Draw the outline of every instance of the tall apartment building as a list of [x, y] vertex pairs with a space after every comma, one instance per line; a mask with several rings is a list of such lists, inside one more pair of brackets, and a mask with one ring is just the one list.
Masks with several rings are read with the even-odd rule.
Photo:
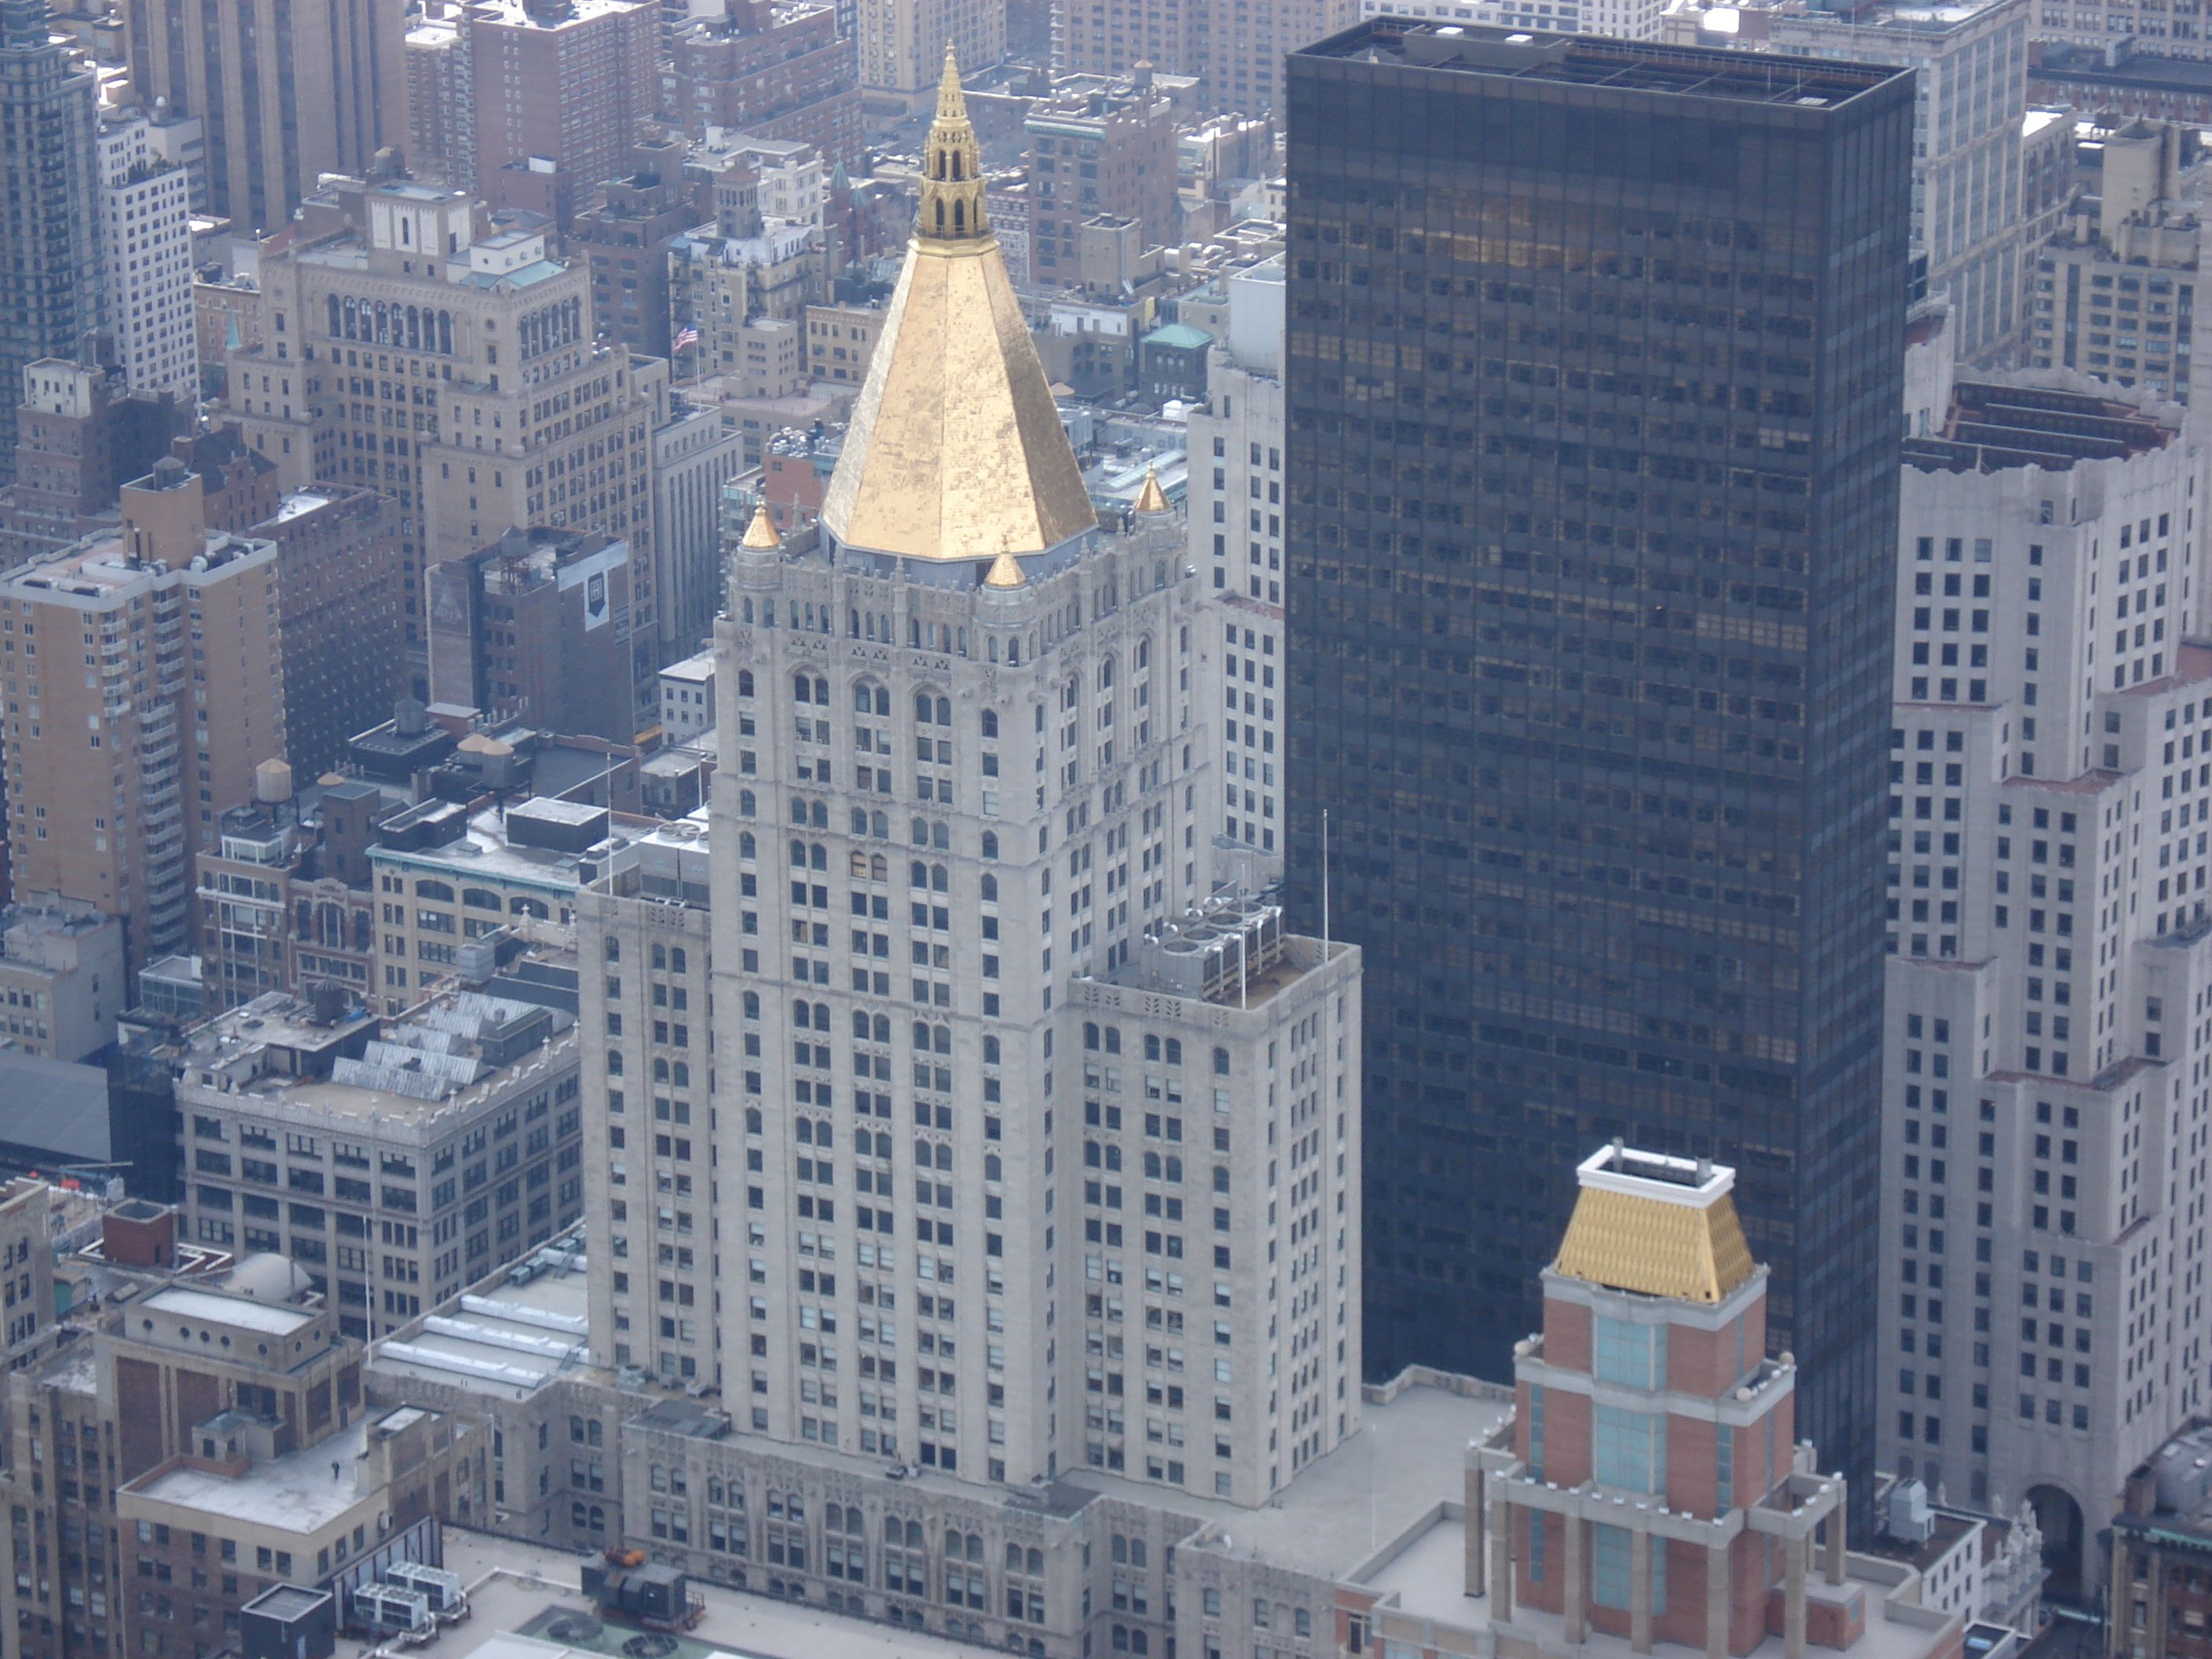
[[[1147, 507], [1125, 533], [1099, 528], [985, 220], [977, 143], [949, 64], [927, 149], [917, 231], [816, 531], [781, 545], [762, 516], [739, 550], [717, 641], [721, 766], [708, 832], [679, 823], [614, 852], [580, 899], [580, 952], [607, 981], [582, 1017], [590, 1075], [605, 1079], [608, 1161], [592, 1170], [593, 1333], [610, 1360], [677, 1380], [717, 1376], [741, 1421], [794, 1456], [825, 1447], [901, 1458], [965, 1481], [1021, 1485], [1080, 1467], [1252, 1506], [1358, 1427], [1358, 953], [1283, 933], [1279, 910], [1252, 901], [1210, 903], [1212, 768], [1203, 686], [1202, 597], [1172, 514]], [[709, 1224], [708, 1152], [738, 1219]], [[708, 1095], [700, 1010], [711, 983], [716, 1066]], [[949, 428], [938, 412], [957, 398], [975, 418]]]
[[498, 1266], [573, 1225], [581, 1205], [579, 1083], [571, 1018], [546, 1008], [473, 992], [444, 992], [396, 1018], [380, 1019], [323, 994], [304, 1003], [277, 994], [258, 999], [194, 1031], [181, 1058], [176, 1098], [191, 1166], [185, 1212], [193, 1238], [213, 1248], [288, 1255], [337, 1312], [337, 1327], [349, 1336], [385, 1335]]
[[67, 47], [49, 37], [46, 0], [11, 0], [0, 12], [0, 119], [27, 137], [15, 149], [0, 153], [0, 182], [12, 206], [10, 240], [25, 265], [10, 275], [15, 296], [0, 319], [0, 483], [13, 481], [16, 462], [17, 418], [15, 395], [29, 365], [45, 359], [94, 361], [91, 337], [106, 321], [106, 289], [99, 219], [100, 179], [94, 153], [97, 98], [93, 70], [77, 65]]
[[299, 778], [310, 781], [340, 763], [348, 738], [386, 716], [402, 682], [404, 581], [399, 524], [390, 497], [367, 489], [333, 483], [283, 493], [276, 513], [253, 530], [276, 545], [280, 649], [288, 714], [285, 757]]
[[540, 0], [470, 0], [461, 15], [475, 173], [462, 183], [488, 195], [499, 168], [534, 157], [549, 160], [589, 184], [618, 176], [640, 125], [654, 116], [659, 100], [659, 38], [661, 9], [648, 0], [574, 0], [556, 6]]
[[[493, 230], [471, 197], [398, 180], [372, 185], [340, 180], [318, 202], [291, 249], [264, 258], [257, 341], [229, 352], [230, 412], [290, 488], [317, 480], [378, 489], [397, 500], [406, 636], [414, 674], [427, 681], [424, 591], [433, 566], [472, 556], [513, 526], [545, 526], [608, 535], [629, 544], [631, 604], [644, 616], [652, 605], [650, 435], [665, 417], [665, 363], [631, 361], [626, 347], [595, 345], [588, 271], [582, 260], [550, 258], [543, 232]], [[441, 700], [470, 701], [470, 688], [426, 685]]]
[[2041, 38], [2032, 0], [1982, 0], [1957, 8], [1893, 6], [1845, 14], [1753, 8], [1729, 15], [1719, 31], [1696, 27], [1707, 15], [1692, 8], [1670, 12], [1658, 38], [1683, 44], [1724, 45], [1767, 52], [1914, 69], [1920, 90], [1914, 134], [1912, 236], [1916, 253], [1926, 258], [1928, 292], [1948, 296], [1959, 358], [1969, 362], [2009, 362], [2018, 341], [2025, 249], [2021, 201], [2021, 127], [2027, 106], [2027, 50], [2031, 33]]
[[410, 173], [421, 181], [469, 188], [475, 178], [474, 106], [471, 93], [470, 37], [461, 20], [461, 0], [428, 0], [410, 21], [403, 45], [406, 90], [406, 127], [402, 154]]
[[839, 28], [838, 9], [826, 4], [775, 4], [772, 0], [737, 0], [719, 16], [701, 18], [678, 31], [672, 55], [672, 113], [690, 137], [705, 138], [714, 128], [737, 130], [759, 138], [794, 140], [811, 144], [834, 165], [862, 165], [859, 46], [850, 30]]
[[1224, 722], [1223, 822], [1213, 829], [1224, 843], [1222, 862], [1249, 886], [1262, 888], [1282, 873], [1284, 706], [1288, 686], [1282, 584], [1285, 427], [1282, 373], [1286, 271], [1280, 258], [1224, 276], [1225, 337], [1208, 355], [1206, 400], [1189, 413], [1188, 520], [1191, 564], [1208, 576], [1219, 650], [1209, 659], [1218, 672]]
[[866, 108], [877, 114], [918, 112], [926, 106], [941, 76], [942, 62], [948, 52], [961, 62], [979, 65], [995, 64], [1004, 57], [1006, 19], [1004, 8], [960, 3], [960, 0], [858, 0], [857, 16], [860, 82]]
[[2174, 126], [2138, 121], [2105, 137], [2100, 195], [2075, 199], [2035, 261], [2026, 361], [2036, 367], [2077, 369], [2100, 381], [2186, 404], [2193, 400], [2193, 301], [2203, 234], [2202, 167], [2185, 167], [2182, 132]]
[[602, 184], [596, 199], [574, 215], [568, 242], [591, 266], [593, 320], [602, 337], [625, 345], [635, 355], [668, 358], [672, 347], [667, 255], [672, 243], [700, 222], [695, 187], [684, 175], [684, 148], [678, 141], [643, 139], [632, 148], [630, 169], [622, 177]]
[[270, 235], [282, 229], [325, 173], [359, 174], [371, 169], [379, 148], [404, 142], [407, 99], [404, 10], [382, 0], [324, 0], [298, 7], [285, 0], [235, 0], [221, 7], [176, 8], [155, 0], [132, 0], [125, 8], [132, 86], [138, 106], [203, 123], [208, 211], [231, 219], [239, 232]]
[[[1889, 654], [1913, 78], [1900, 71], [1820, 61], [1375, 21], [1293, 56], [1286, 471], [1300, 510], [1287, 517], [1291, 881], [1297, 909], [1321, 913], [1325, 811], [1336, 926], [1369, 951], [1378, 1021], [1365, 1055], [1374, 1164], [1395, 1176], [1370, 1201], [1369, 1341], [1384, 1372], [1412, 1359], [1480, 1372], [1534, 1321], [1537, 1287], [1525, 1237], [1553, 1228], [1571, 1195], [1529, 1174], [1607, 1122], [1671, 1155], [1734, 1158], [1747, 1237], [1773, 1267], [1772, 1321], [1804, 1368], [1808, 1421], [1863, 1475], [1873, 1404], [1876, 1126], [1862, 1105], [1878, 1086], [1882, 686]], [[1455, 209], [1450, 229], [1408, 227], [1374, 169]], [[1419, 136], [1443, 121], [1512, 131], [1515, 149], [1447, 152]], [[1590, 167], [1622, 192], [1615, 206], [1584, 200]], [[1663, 303], [1677, 318], [1663, 336], [1627, 319]], [[1813, 276], [1782, 247], [1827, 248]], [[1387, 320], [1367, 302], [1378, 284], [1397, 294]]]
[[2033, 1502], [2061, 1594], [2093, 1595], [2102, 1577], [2093, 1540], [2127, 1474], [2206, 1405], [2192, 1290], [2203, 1267], [2204, 1164], [2188, 1152], [2205, 1118], [2206, 1092], [2194, 1083], [2212, 972], [2193, 805], [2206, 805], [2193, 756], [2212, 687], [2212, 654], [2190, 643], [2203, 537], [2192, 517], [2203, 456], [2175, 404], [2100, 395], [2075, 377], [2031, 370], [2018, 376], [1960, 379], [1938, 429], [1906, 442], [1897, 595], [1890, 805], [1891, 956], [1883, 1083], [1881, 1463], [1999, 1514]]
[[123, 382], [130, 387], [172, 392], [189, 403], [198, 397], [198, 364], [195, 337], [190, 185], [186, 169], [161, 153], [154, 121], [138, 111], [125, 111], [104, 118], [97, 131], [101, 227], [108, 279], [111, 346]]
[[0, 512], [0, 559], [12, 563], [66, 546], [100, 527], [96, 517], [113, 508], [122, 482], [143, 475], [167, 451], [191, 408], [167, 393], [126, 394], [107, 370], [72, 361], [44, 358], [26, 367], [16, 416], [15, 473]]
[[1034, 281], [1048, 285], [1070, 284], [1080, 280], [1077, 246], [1085, 222], [1105, 215], [1138, 222], [1140, 247], [1176, 242], [1180, 228], [1177, 193], [1177, 112], [1170, 98], [1142, 73], [1120, 82], [1084, 75], [1057, 82], [1052, 96], [1035, 101], [1024, 120], [1024, 135], [1031, 156], [1030, 269]]
[[60, 893], [125, 918], [131, 971], [185, 945], [190, 934], [191, 848], [214, 846], [220, 807], [251, 798], [255, 763], [284, 750], [286, 727], [280, 647], [272, 623], [277, 611], [277, 552], [273, 542], [205, 529], [199, 476], [168, 459], [122, 493], [122, 528], [0, 574], [0, 674], [9, 703], [5, 746], [13, 878], [18, 891]]

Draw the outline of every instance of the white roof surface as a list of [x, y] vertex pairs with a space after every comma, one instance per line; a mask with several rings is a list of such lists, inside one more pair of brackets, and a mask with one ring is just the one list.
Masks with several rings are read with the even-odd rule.
[[366, 1421], [359, 1421], [313, 1446], [276, 1460], [255, 1462], [246, 1474], [239, 1477], [184, 1466], [125, 1489], [119, 1495], [126, 1506], [133, 1496], [191, 1509], [217, 1521], [234, 1520], [310, 1537], [375, 1495], [362, 1489], [358, 1460], [365, 1446]]
[[162, 1289], [137, 1305], [140, 1312], [245, 1328], [281, 1336], [294, 1334], [313, 1322], [314, 1313], [295, 1307], [181, 1287]]

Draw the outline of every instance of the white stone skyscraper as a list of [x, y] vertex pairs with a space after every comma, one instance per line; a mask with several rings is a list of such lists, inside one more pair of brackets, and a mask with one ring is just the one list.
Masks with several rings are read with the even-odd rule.
[[2193, 644], [2203, 534], [2194, 516], [2204, 456], [2179, 405], [2123, 398], [2072, 374], [1961, 377], [1926, 435], [1907, 440], [1900, 519], [1890, 821], [1892, 945], [1886, 1013], [1881, 1269], [1885, 1308], [1876, 1465], [2001, 1514], [2034, 1504], [2060, 1595], [2087, 1594], [2100, 1579], [2081, 1556], [2126, 1474], [2204, 1406], [2207, 1011], [2212, 1005], [2212, 923], [2206, 921], [2207, 810], [2212, 807], [2212, 653]]
[[1284, 933], [1274, 908], [1215, 890], [1212, 837], [1219, 811], [1209, 590], [1187, 556], [1183, 528], [1155, 483], [1125, 532], [1100, 528], [986, 220], [977, 145], [949, 61], [927, 149], [917, 231], [816, 531], [783, 544], [762, 515], [737, 551], [715, 650], [723, 763], [709, 815], [605, 855], [579, 903], [583, 945], [606, 1000], [585, 1009], [588, 1073], [604, 1080], [606, 1157], [592, 1176], [595, 1335], [608, 1362], [720, 1394], [735, 1427], [793, 1448], [829, 1447], [1017, 1487], [1083, 1466], [1253, 1505], [1358, 1425], [1358, 953]]

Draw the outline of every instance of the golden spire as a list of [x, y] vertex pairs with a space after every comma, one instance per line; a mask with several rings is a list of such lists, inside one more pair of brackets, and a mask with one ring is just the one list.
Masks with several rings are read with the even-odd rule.
[[742, 540], [741, 545], [745, 549], [757, 550], [771, 550], [781, 547], [781, 538], [770, 517], [764, 498], [757, 507], [755, 514]]
[[1158, 481], [1155, 466], [1148, 464], [1145, 482], [1134, 503], [1133, 512], [1142, 514], [1164, 514], [1171, 511], [1170, 505]]
[[948, 41], [934, 119], [926, 142], [915, 235], [935, 241], [979, 242], [989, 239], [979, 142], [968, 116], [957, 59]]
[[1007, 590], [1019, 588], [1026, 584], [1026, 577], [1019, 564], [1010, 553], [1002, 551], [997, 555], [985, 577], [985, 586], [993, 589]]
[[935, 121], [927, 137], [916, 228], [820, 513], [823, 528], [842, 544], [881, 553], [928, 560], [994, 562], [996, 555], [1042, 552], [1097, 526], [1098, 520], [985, 211], [979, 144], [966, 115], [957, 65], [949, 53]]

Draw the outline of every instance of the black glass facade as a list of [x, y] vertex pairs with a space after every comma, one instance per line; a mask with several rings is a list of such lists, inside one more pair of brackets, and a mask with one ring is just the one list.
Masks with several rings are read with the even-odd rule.
[[1538, 1283], [1573, 1200], [1572, 1165], [1605, 1138], [1733, 1164], [1752, 1247], [1773, 1269], [1774, 1343], [1799, 1357], [1807, 1428], [1844, 1468], [1870, 1448], [1889, 674], [1913, 103], [1910, 73], [1811, 60], [1374, 20], [1290, 58], [1290, 880], [1310, 923], [1319, 919], [1323, 811], [1328, 811], [1334, 932], [1367, 949], [1365, 1352], [1377, 1375], [1413, 1362], [1505, 1377], [1514, 1340], [1538, 1328]]

